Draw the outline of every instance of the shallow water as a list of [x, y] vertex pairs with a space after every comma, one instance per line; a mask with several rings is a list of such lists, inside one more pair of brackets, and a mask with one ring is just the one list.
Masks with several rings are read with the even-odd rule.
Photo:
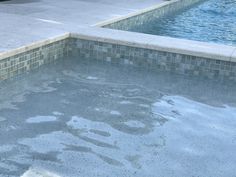
[[118, 66], [96, 62], [83, 62], [76, 59], [68, 59], [41, 68], [20, 78], [0, 83], [0, 177], [27, 176], [73, 177], [84, 176], [110, 177], [125, 176], [150, 177], [163, 176], [167, 177], [192, 176], [206, 177], [221, 176], [234, 177], [236, 160], [236, 102], [235, 91], [236, 85], [231, 83], [218, 83], [210, 81], [158, 72], [143, 70], [126, 66]]
[[236, 0], [208, 0], [204, 2], [191, 8], [178, 13], [163, 17], [163, 18], [154, 20], [150, 23], [143, 24], [142, 26], [135, 27], [130, 31], [140, 32], [150, 34], [180, 38], [208, 42], [224, 44], [232, 45], [236, 45]]

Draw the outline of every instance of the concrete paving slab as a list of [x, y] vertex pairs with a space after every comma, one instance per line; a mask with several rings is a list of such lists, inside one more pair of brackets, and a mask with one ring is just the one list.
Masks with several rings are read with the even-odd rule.
[[151, 6], [164, 1], [162, 0], [129, 0], [129, 4], [124, 0], [115, 1], [107, 0], [33, 0], [14, 0], [8, 1], [0, 2], [0, 19], [1, 23], [0, 28], [0, 52], [19, 47], [33, 42], [62, 34], [69, 31], [76, 31], [77, 28], [82, 27], [89, 27], [101, 21], [116, 17], [119, 17]]

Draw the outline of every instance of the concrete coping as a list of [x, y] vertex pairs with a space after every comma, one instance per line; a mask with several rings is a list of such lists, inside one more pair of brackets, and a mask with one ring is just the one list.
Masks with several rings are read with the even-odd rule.
[[66, 39], [69, 37], [70, 37], [70, 33], [67, 33], [57, 36], [49, 38], [48, 39], [35, 42], [28, 45], [23, 46], [12, 50], [5, 51], [1, 53], [0, 54], [0, 60], [6, 59], [6, 58], [20, 54], [37, 48], [53, 43], [59, 41]]
[[168, 37], [152, 35], [132, 32], [100, 28], [94, 29], [90, 29], [92, 28], [76, 33], [71, 33], [70, 36], [76, 38], [110, 43], [124, 45], [128, 46], [155, 50], [182, 54], [212, 59], [227, 61], [236, 62], [236, 47], [232, 46], [203, 42], [181, 39]]

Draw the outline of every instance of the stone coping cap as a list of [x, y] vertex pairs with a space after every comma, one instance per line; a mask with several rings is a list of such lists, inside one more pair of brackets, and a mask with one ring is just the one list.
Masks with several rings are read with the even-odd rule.
[[99, 28], [95, 29], [90, 27], [89, 29], [85, 29], [75, 33], [70, 34], [71, 37], [84, 39], [96, 41], [105, 42], [115, 44], [125, 45], [133, 47], [137, 47], [146, 49], [150, 49], [168, 52], [188, 55], [206, 58], [219, 60], [236, 62], [236, 47], [227, 45], [218, 44], [203, 42], [175, 38], [153, 35], [124, 31], [109, 29]]

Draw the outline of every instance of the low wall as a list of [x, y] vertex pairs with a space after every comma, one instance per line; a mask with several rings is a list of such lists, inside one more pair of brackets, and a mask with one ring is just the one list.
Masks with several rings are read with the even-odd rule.
[[[123, 41], [119, 40], [115, 41], [111, 39], [93, 38], [86, 36], [81, 36], [76, 34], [72, 34], [73, 37], [70, 40], [70, 46], [74, 46], [70, 49], [74, 56], [78, 56], [85, 59], [100, 60], [100, 61], [109, 62], [122, 65], [131, 65], [135, 67], [140, 67], [155, 70], [167, 71], [173, 73], [191, 76], [196, 76], [204, 78], [222, 80], [229, 80], [236, 81], [236, 67], [235, 48], [227, 46], [227, 50], [223, 51], [220, 55], [220, 53], [206, 53], [199, 51], [193, 50], [191, 53], [191, 47], [188, 51], [186, 50], [182, 50], [175, 48], [162, 48], [157, 45], [148, 45], [144, 42], [143, 44], [132, 42]], [[212, 46], [217, 47], [221, 48], [222, 46]]]

